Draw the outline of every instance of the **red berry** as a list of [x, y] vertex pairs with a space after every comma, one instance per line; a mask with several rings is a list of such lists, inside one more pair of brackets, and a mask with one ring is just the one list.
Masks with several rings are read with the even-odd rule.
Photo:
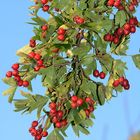
[[65, 29], [61, 28], [59, 28], [57, 32], [58, 35], [64, 35], [66, 31]]
[[123, 80], [124, 82], [124, 77], [121, 77], [118, 79], [120, 84], [122, 84]]
[[134, 11], [135, 10], [135, 6], [132, 4], [130, 5], [129, 5], [128, 9], [129, 7], [129, 11]]
[[87, 108], [85, 111], [87, 117], [89, 117], [90, 113], [90, 112]]
[[63, 41], [65, 40], [65, 35], [58, 35], [57, 38], [58, 40]]
[[58, 128], [61, 128], [61, 124], [62, 123], [58, 122], [54, 125]]
[[131, 26], [130, 31], [131, 33], [135, 33], [136, 31], [136, 27], [135, 26]]
[[128, 84], [129, 85], [125, 86], [124, 87], [125, 90], [129, 90], [130, 89], [130, 85]]
[[13, 72], [12, 70], [12, 74], [13, 76], [17, 76], [19, 74], [18, 70], [14, 70]]
[[46, 12], [49, 11], [50, 6], [48, 5], [44, 5], [42, 9], [45, 13]]
[[23, 86], [23, 80], [19, 80], [21, 81], [18, 81], [17, 85], [19, 86]]
[[125, 31], [121, 28], [118, 28], [117, 33], [119, 36], [123, 34], [124, 32]]
[[57, 123], [58, 121], [57, 117], [55, 115], [52, 119], [53, 124], [54, 123]]
[[29, 132], [31, 133], [34, 129], [32, 126], [30, 129], [29, 127]]
[[39, 71], [40, 69], [40, 67], [39, 66], [35, 66], [34, 69], [34, 71]]
[[29, 82], [27, 81], [23, 81], [23, 85], [24, 87], [28, 87], [29, 86]]
[[86, 103], [90, 103], [91, 102], [91, 98], [87, 97], [85, 100]]
[[77, 106], [82, 106], [83, 104], [83, 98], [82, 100], [81, 98], [77, 100]]
[[35, 54], [36, 56], [35, 52], [30, 52], [28, 55], [29, 58], [34, 58]]
[[125, 29], [124, 30], [124, 34], [125, 36], [129, 35], [130, 31]]
[[119, 42], [119, 38], [117, 37], [115, 37], [113, 41], [114, 44], [118, 44]]
[[71, 99], [72, 102], [77, 102], [78, 98], [77, 96], [72, 96]]
[[101, 79], [104, 79], [106, 75], [104, 72], [101, 72], [99, 75]]
[[115, 1], [113, 0], [109, 0], [107, 3], [108, 6], [113, 6]]
[[10, 78], [11, 76], [12, 78], [12, 71], [8, 71], [6, 74], [6, 77]]
[[111, 39], [111, 33], [110, 35], [109, 33], [105, 35], [104, 38], [105, 41], [110, 41]]
[[41, 140], [42, 138], [42, 136], [41, 135], [37, 135], [36, 137], [35, 135], [35, 140]]
[[44, 25], [41, 27], [42, 31], [47, 31], [48, 27], [47, 25]]
[[131, 24], [127, 23], [125, 24], [124, 25], [124, 29], [129, 31], [131, 26], [129, 25]]
[[42, 134], [43, 137], [47, 137], [48, 136], [48, 132], [47, 131], [43, 131]]
[[18, 70], [19, 68], [19, 64], [17, 63], [15, 64], [13, 64], [12, 67], [13, 70]]
[[114, 5], [115, 7], [119, 7], [120, 3], [120, 1], [118, 0], [119, 1], [115, 1]]
[[98, 70], [94, 70], [93, 75], [95, 77], [99, 77], [99, 73], [100, 74]]
[[94, 107], [91, 106], [88, 108], [90, 112], [93, 112], [94, 111]]
[[57, 113], [58, 118], [62, 118], [63, 116], [63, 111], [59, 110]]
[[30, 47], [34, 48], [36, 45], [36, 41], [32, 39], [31, 38], [29, 45]]
[[75, 102], [71, 103], [71, 107], [72, 109], [76, 109], [77, 107], [77, 103], [73, 103]]
[[41, 55], [40, 54], [36, 54], [34, 57], [35, 60], [40, 60], [41, 59]]
[[128, 86], [129, 82], [127, 79], [124, 79], [122, 83], [120, 84], [124, 87]]
[[37, 130], [35, 129], [34, 128], [31, 132], [32, 137], [33, 136], [37, 136]]
[[120, 83], [119, 80], [115, 80], [113, 83], [113, 87], [118, 87]]
[[78, 24], [83, 24], [85, 21], [85, 19], [78, 16], [76, 16], [72, 19]]
[[43, 60], [38, 60], [37, 63], [38, 66], [42, 66], [43, 64]]
[[38, 121], [33, 121], [32, 123], [32, 127], [37, 127], [38, 125]]
[[21, 80], [20, 76], [18, 75], [13, 78], [18, 82]]
[[48, 0], [41, 0], [41, 2], [43, 5], [48, 3]]
[[51, 110], [56, 109], [56, 103], [52, 102], [49, 104], [49, 107]]
[[68, 124], [67, 120], [66, 119], [61, 121], [61, 125], [64, 127]]

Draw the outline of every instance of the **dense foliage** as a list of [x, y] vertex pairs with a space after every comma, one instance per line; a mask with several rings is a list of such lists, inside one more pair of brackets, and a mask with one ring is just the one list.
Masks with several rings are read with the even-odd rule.
[[[95, 118], [93, 112], [98, 105], [104, 105], [105, 101], [109, 100], [119, 92], [130, 89], [130, 84], [126, 77], [125, 72], [127, 69], [127, 64], [120, 58], [127, 56], [128, 45], [130, 40], [130, 35], [136, 32], [136, 29], [140, 24], [134, 14], [139, 3], [139, 0], [59, 0], [34, 0], [34, 5], [30, 7], [33, 22], [29, 22], [34, 26], [34, 36], [30, 39], [29, 44], [17, 51], [17, 55], [20, 57], [19, 62], [12, 65], [12, 70], [7, 72], [3, 81], [11, 87], [2, 93], [5, 95], [9, 95], [9, 103], [14, 102], [16, 112], [20, 111], [30, 113], [35, 110], [37, 110], [37, 114], [38, 120], [32, 122], [32, 125], [29, 131], [36, 140], [40, 140], [44, 137], [48, 136], [47, 140], [64, 140], [64, 136], [67, 136], [65, 131], [71, 125], [76, 135], [79, 136], [79, 131], [85, 134], [89, 134], [88, 128], [93, 125], [93, 118]], [[21, 94], [25, 99], [15, 99], [14, 96], [18, 87], [23, 86], [32, 92], [32, 80], [38, 76], [41, 76], [42, 87], [46, 87], [45, 95], [37, 94], [37, 95], [21, 91]], [[136, 54], [131, 56], [136, 67], [140, 69], [140, 54]], [[42, 12], [50, 14], [50, 16], [48, 20], [40, 16], [41, 11]], [[55, 129], [48, 135], [48, 129], [51, 127]]]

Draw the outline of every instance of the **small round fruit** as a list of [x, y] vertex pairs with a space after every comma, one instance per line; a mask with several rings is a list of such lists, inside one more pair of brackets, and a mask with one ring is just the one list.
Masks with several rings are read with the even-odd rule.
[[42, 31], [47, 31], [48, 27], [47, 25], [44, 25], [41, 27]]
[[63, 111], [59, 110], [57, 113], [58, 118], [60, 118], [60, 120], [63, 116]]
[[19, 64], [17, 63], [15, 64], [13, 64], [12, 67], [13, 70], [18, 70], [19, 68]]
[[38, 60], [37, 63], [38, 66], [42, 66], [43, 64], [43, 60]]
[[100, 74], [98, 70], [94, 70], [93, 73], [94, 78], [95, 77], [99, 77], [99, 73]]
[[38, 121], [33, 121], [32, 123], [32, 127], [34, 127], [34, 128], [38, 126]]
[[78, 98], [77, 96], [72, 96], [71, 99], [72, 102], [77, 102]]
[[66, 31], [65, 29], [61, 28], [59, 28], [57, 32], [58, 35], [64, 35]]
[[21, 87], [22, 85], [23, 87], [23, 80], [19, 80], [21, 81], [18, 81], [17, 85]]
[[44, 5], [42, 9], [45, 13], [46, 12], [49, 11], [50, 6], [48, 5]]
[[118, 87], [120, 83], [119, 80], [115, 80], [113, 83], [113, 87]]
[[34, 58], [35, 54], [36, 56], [35, 52], [30, 52], [28, 55], [29, 58]]
[[48, 3], [48, 0], [41, 0], [41, 3], [44, 5]]
[[76, 109], [77, 107], [77, 103], [73, 102], [72, 104], [71, 102], [71, 107], [72, 109]]
[[124, 24], [124, 29], [126, 30], [130, 30], [130, 26], [131, 27], [129, 23], [125, 23], [127, 24]]
[[27, 81], [23, 81], [23, 85], [24, 87], [28, 87], [29, 86], [29, 82]]
[[78, 106], [82, 106], [83, 104], [83, 98], [82, 100], [81, 98], [77, 100], [77, 104]]
[[99, 75], [101, 79], [104, 79], [106, 76], [107, 75], [103, 72], [102, 71]]
[[117, 37], [115, 37], [113, 41], [114, 44], [118, 44], [119, 42], [119, 38]]
[[52, 102], [49, 104], [49, 107], [51, 110], [56, 109], [56, 103]]
[[41, 59], [41, 55], [40, 54], [36, 54], [34, 57], [34, 59], [38, 61], [39, 60]]
[[43, 131], [41, 135], [43, 136], [41, 137], [47, 137], [48, 136], [48, 132], [47, 131]]
[[59, 41], [64, 41], [65, 39], [65, 35], [58, 35], [57, 38]]
[[111, 34], [107, 33], [109, 34], [104, 35], [104, 40], [106, 41], [110, 41], [111, 39]]
[[61, 128], [61, 124], [62, 123], [58, 122], [54, 125], [58, 128]]
[[6, 77], [10, 78], [11, 76], [12, 78], [12, 71], [8, 71], [6, 74]]
[[130, 31], [131, 33], [135, 33], [136, 31], [136, 27], [135, 26], [131, 26]]

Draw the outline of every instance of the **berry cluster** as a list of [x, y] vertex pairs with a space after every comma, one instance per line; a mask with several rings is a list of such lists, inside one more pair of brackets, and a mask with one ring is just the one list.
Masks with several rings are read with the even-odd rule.
[[55, 127], [58, 128], [62, 128], [66, 126], [67, 124], [67, 120], [62, 118], [64, 117], [64, 112], [61, 110], [57, 110], [57, 104], [53, 102], [52, 101], [49, 105], [50, 110], [49, 114], [51, 118], [52, 123], [54, 123]]
[[48, 0], [41, 0], [41, 4], [43, 5], [42, 10], [45, 12], [49, 11], [50, 6], [48, 4]]
[[36, 40], [32, 39], [30, 39], [29, 46], [33, 48], [36, 47]]
[[42, 37], [45, 38], [46, 36], [46, 32], [48, 29], [48, 25], [44, 24], [46, 25], [41, 26], [42, 33]]
[[107, 5], [113, 7], [114, 5], [117, 9], [121, 10], [124, 10], [124, 8], [121, 2], [121, 0], [108, 0]]
[[76, 21], [76, 24], [84, 24], [85, 20], [86, 19], [79, 17], [81, 16], [76, 15], [78, 16], [75, 16], [73, 19], [75, 23]]
[[97, 77], [101, 77], [99, 78], [104, 79], [106, 76], [107, 75], [103, 72], [99, 72], [98, 70], [94, 70], [93, 72], [93, 76], [97, 78]]
[[84, 109], [87, 117], [91, 116], [90, 115], [94, 110], [94, 104], [95, 102], [89, 97], [84, 98], [86, 99], [79, 98], [79, 97], [75, 95], [71, 97], [71, 108], [74, 109], [75, 109], [81, 106], [85, 103], [87, 104], [87, 107]]
[[136, 0], [132, 0], [129, 5], [128, 7], [129, 11], [133, 11], [132, 12], [135, 10], [135, 6], [139, 5], [138, 4], [138, 1]]
[[57, 32], [57, 36], [58, 34], [57, 39], [60, 41], [64, 41], [65, 40], [65, 36], [66, 30], [65, 29], [60, 27]]
[[13, 75], [15, 80], [16, 81], [18, 86], [28, 87], [29, 86], [29, 82], [25, 80], [25, 81], [22, 80], [20, 75], [19, 74], [19, 64], [17, 63], [15, 64], [13, 64], [12, 67], [13, 71], [9, 71], [6, 73], [6, 77], [9, 78], [11, 78]]
[[123, 35], [126, 36], [130, 34], [131, 33], [135, 33], [136, 31], [136, 26], [138, 25], [138, 21], [136, 17], [132, 17], [134, 18], [130, 18], [128, 22], [123, 25], [123, 27], [117, 28], [113, 35], [109, 33], [108, 33], [104, 36], [104, 40], [109, 42], [113, 42], [114, 44], [118, 44], [120, 42], [121, 38]]
[[28, 57], [35, 60], [36, 62], [36, 66], [34, 67], [34, 71], [38, 71], [42, 68], [45, 68], [43, 60], [41, 58], [43, 57], [41, 55], [32, 51], [32, 53], [31, 51], [28, 55]]
[[125, 90], [129, 90], [130, 86], [129, 82], [126, 78], [122, 77], [120, 77], [120, 78], [114, 81], [113, 83], [113, 87], [118, 87], [120, 84]]
[[[48, 132], [43, 130], [42, 126], [41, 125], [39, 126], [37, 125], [39, 125], [38, 121], [33, 121], [31, 127], [30, 129], [29, 127], [29, 131], [31, 134], [35, 139], [36, 140], [41, 140], [43, 136], [44, 137], [47, 137], [48, 136]], [[36, 129], [37, 126], [39, 127], [37, 128]]]

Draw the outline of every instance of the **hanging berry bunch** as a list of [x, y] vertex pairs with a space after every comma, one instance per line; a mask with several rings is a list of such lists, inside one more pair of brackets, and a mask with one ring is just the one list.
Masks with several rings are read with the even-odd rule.
[[[3, 81], [10, 86], [10, 87], [2, 93], [9, 96], [8, 102], [14, 102], [16, 112], [21, 111], [30, 113], [37, 109], [37, 121], [33, 121], [29, 131], [35, 140], [41, 140], [44, 136], [49, 140], [55, 139], [58, 140], [63, 140], [66, 135], [66, 131], [70, 125], [78, 137], [80, 132], [85, 134], [89, 134], [88, 128], [93, 125], [94, 111], [98, 105], [104, 105], [105, 101], [109, 100], [117, 93], [129, 89], [131, 85], [126, 76], [127, 64], [119, 56], [123, 57], [127, 56], [128, 44], [131, 36], [140, 25], [136, 16], [134, 16], [136, 9], [140, 2], [136, 0], [123, 1], [119, 0], [100, 0], [98, 1], [92, 0], [34, 0], [34, 5], [30, 7], [33, 22], [29, 23], [34, 25], [34, 35], [29, 40], [29, 44], [17, 51], [17, 55], [20, 57], [19, 61], [12, 65], [12, 70], [8, 71]], [[46, 93], [34, 94], [32, 87], [32, 80], [38, 76], [41, 77], [42, 86], [46, 88]], [[16, 95], [16, 91], [19, 86], [27, 88], [31, 93], [28, 93], [21, 90], [20, 92], [24, 99], [15, 99]], [[129, 55], [138, 69], [140, 69], [140, 54]], [[41, 15], [48, 14], [50, 15], [49, 19], [46, 19]], [[52, 132], [48, 132], [49, 128], [51, 128]], [[104, 78], [107, 82], [105, 83]]]

